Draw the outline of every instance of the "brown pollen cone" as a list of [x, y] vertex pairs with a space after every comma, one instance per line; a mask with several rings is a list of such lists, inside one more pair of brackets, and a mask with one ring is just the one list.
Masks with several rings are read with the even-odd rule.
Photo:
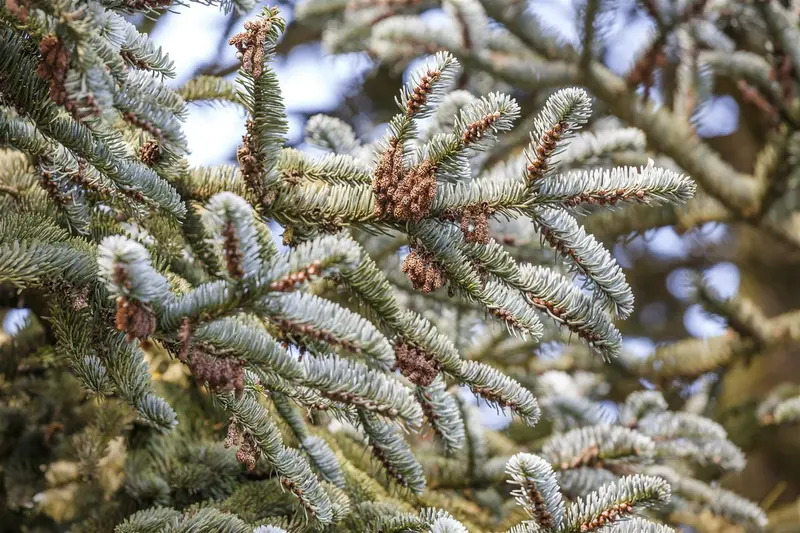
[[207, 383], [210, 389], [214, 391], [235, 391], [238, 398], [244, 390], [244, 367], [241, 361], [230, 358], [216, 358], [208, 356], [201, 351], [194, 351], [191, 355], [188, 363], [195, 378], [199, 383]]
[[117, 301], [116, 324], [117, 330], [127, 333], [127, 338], [129, 342], [135, 338], [142, 339], [149, 337], [155, 331], [157, 324], [156, 317], [152, 309], [148, 304], [134, 300], [130, 300], [124, 297], [119, 297]]
[[402, 263], [401, 270], [406, 273], [414, 288], [424, 293], [429, 293], [437, 290], [445, 284], [445, 279], [444, 275], [434, 262], [433, 255], [426, 251], [415, 247]]
[[244, 23], [244, 27], [245, 31], [235, 35], [229, 40], [229, 44], [235, 46], [242, 57], [242, 65], [243, 69], [257, 79], [263, 74], [263, 67], [265, 51], [264, 49], [268, 34], [272, 26], [272, 22], [268, 19], [261, 19], [256, 21], [248, 21]]
[[436, 192], [436, 185], [435, 168], [430, 161], [425, 160], [407, 173], [398, 186], [394, 198], [394, 206], [393, 215], [398, 220], [418, 222], [428, 214]]
[[487, 244], [489, 240], [489, 209], [485, 206], [474, 206], [464, 208], [461, 214], [460, 224], [460, 228], [465, 237], [466, 242], [473, 243]]
[[395, 196], [401, 179], [404, 172], [403, 164], [402, 149], [398, 146], [397, 142], [392, 142], [387, 149], [382, 155], [376, 166], [372, 181], [372, 188], [376, 198], [373, 214], [376, 218], [381, 218], [394, 211], [395, 201]]
[[37, 76], [49, 83], [50, 87], [50, 97], [56, 104], [63, 105], [67, 102], [68, 96], [64, 84], [69, 65], [70, 56], [69, 52], [59, 37], [53, 34], [48, 34], [40, 40], [39, 50], [42, 57], [37, 69]]
[[395, 346], [395, 355], [396, 361], [395, 368], [400, 370], [403, 375], [416, 385], [427, 386], [431, 384], [435, 379], [439, 372], [437, 361], [429, 354], [420, 348], [402, 341]]
[[139, 150], [139, 158], [146, 166], [152, 166], [157, 163], [160, 157], [160, 147], [158, 142], [154, 140], [150, 140], [142, 145]]

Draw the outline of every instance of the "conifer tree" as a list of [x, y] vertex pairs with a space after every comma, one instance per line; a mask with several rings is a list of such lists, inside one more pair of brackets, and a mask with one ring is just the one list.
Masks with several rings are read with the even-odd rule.
[[[136, 533], [178, 531], [284, 532], [323, 531], [550, 533], [672, 531], [705, 514], [745, 530], [765, 530], [768, 520], [760, 506], [715, 483], [723, 474], [744, 469], [746, 455], [702, 408], [644, 388], [638, 378], [693, 377], [796, 336], [793, 317], [770, 318], [743, 296], [725, 300], [699, 275], [691, 293], [708, 311], [725, 317], [735, 333], [704, 349], [688, 340], [638, 361], [625, 351], [619, 327], [634, 311], [634, 294], [619, 263], [593, 231], [623, 225], [628, 231], [730, 217], [792, 241], [790, 194], [794, 161], [796, 13], [774, 1], [723, 10], [723, 2], [645, 3], [659, 30], [634, 70], [623, 80], [597, 61], [605, 22], [616, 3], [587, 0], [580, 10], [582, 50], [554, 43], [521, 4], [504, 0], [446, 0], [440, 3], [309, 0], [298, 5], [296, 17], [320, 28], [331, 53], [366, 50], [381, 63], [410, 70], [382, 138], [368, 143], [340, 119], [317, 114], [306, 123], [305, 140], [325, 152], [317, 156], [286, 146], [287, 118], [273, 61], [285, 24], [277, 8], [260, 7], [228, 43], [237, 50], [238, 78], [198, 76], [176, 90], [165, 81], [175, 74], [171, 59], [124, 17], [169, 6], [160, 0], [7, 0], [0, 12], [0, 275], [4, 304], [25, 318], [5, 333], [0, 380], [0, 530]], [[741, 175], [695, 136], [690, 121], [707, 89], [708, 69], [734, 76], [765, 102], [780, 125], [754, 176]], [[182, 122], [189, 106], [209, 100], [240, 107], [248, 116], [234, 165], [191, 167]], [[741, 16], [748, 34], [764, 28], [782, 65], [771, 77], [769, 60], [753, 52], [728, 52], [712, 17]], [[800, 419], [797, 387], [770, 394], [757, 411], [765, 425]], [[680, 47], [672, 109], [654, 109], [650, 95], [675, 48]], [[514, 417], [508, 434], [486, 429], [471, 397]], [[442, 6], [454, 32], [431, 32], [420, 12]], [[254, 3], [210, 2], [227, 12], [252, 13]], [[624, 394], [608, 395], [611, 380], [636, 384]], [[592, 119], [595, 106], [623, 121]], [[541, 354], [552, 343], [565, 347], [555, 359]], [[524, 107], [510, 94], [538, 93]]]

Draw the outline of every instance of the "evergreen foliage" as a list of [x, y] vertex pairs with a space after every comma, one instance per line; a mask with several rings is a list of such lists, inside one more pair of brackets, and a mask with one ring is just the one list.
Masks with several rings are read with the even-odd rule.
[[[735, 334], [701, 352], [688, 341], [637, 361], [624, 351], [619, 324], [634, 312], [634, 291], [607, 246], [591, 230], [625, 220], [633, 231], [655, 226], [650, 217], [688, 217], [705, 200], [750, 223], [783, 231], [768, 203], [784, 211], [780, 184], [741, 177], [701, 143], [675, 151], [673, 135], [691, 131], [689, 119], [701, 109], [706, 67], [734, 74], [767, 94], [775, 114], [793, 122], [798, 108], [771, 79], [765, 58], [745, 51], [724, 55], [713, 44], [711, 17], [723, 15], [719, 3], [681, 2], [678, 9], [647, 1], [660, 30], [627, 81], [613, 75], [595, 60], [604, 22], [616, 3], [588, 0], [580, 11], [583, 46], [577, 51], [550, 41], [531, 14], [507, 0], [446, 0], [439, 2], [305, 0], [294, 15], [322, 29], [322, 40], [332, 53], [368, 50], [383, 64], [404, 68], [416, 58], [382, 139], [366, 143], [342, 120], [317, 114], [305, 125], [307, 143], [328, 152], [320, 157], [286, 146], [288, 123], [273, 61], [285, 24], [276, 8], [262, 8], [230, 41], [241, 64], [235, 82], [202, 74], [175, 90], [164, 80], [175, 73], [171, 60], [123, 16], [136, 12], [151, 16], [170, 3], [157, 0], [7, 0], [0, 8], [0, 287], [4, 305], [26, 318], [4, 332], [0, 382], [0, 531], [293, 533], [303, 531], [578, 533], [589, 531], [666, 533], [687, 523], [685, 516], [707, 512], [737, 527], [764, 531], [768, 521], [760, 506], [716, 484], [721, 475], [745, 468], [745, 456], [721, 424], [656, 390], [643, 390], [639, 378], [697, 377], [745, 352], [792, 338], [788, 319], [769, 319], [744, 297], [722, 298], [698, 277], [692, 294], [708, 311], [725, 317]], [[181, 124], [189, 105], [207, 102], [240, 106], [248, 114], [236, 164], [192, 169]], [[714, 49], [679, 65], [678, 75], [690, 78], [673, 97], [690, 108], [655, 112], [647, 99], [658, 57], [680, 40]], [[775, 1], [737, 7], [764, 26], [794, 72], [800, 72], [797, 14]], [[790, 385], [766, 397], [757, 412], [763, 425], [800, 421], [800, 389]], [[513, 417], [510, 433], [489, 431], [471, 398]], [[442, 6], [453, 32], [430, 31], [421, 11]], [[595, 99], [632, 127], [594, 120]], [[257, 7], [247, 0], [204, 2], [244, 14]], [[615, 375], [635, 384], [611, 394], [602, 386]], [[544, 95], [539, 110], [517, 96], [517, 88]], [[760, 172], [771, 179], [779, 155], [762, 159]], [[537, 352], [553, 342], [565, 349], [550, 360]], [[646, 146], [670, 156], [652, 158]]]

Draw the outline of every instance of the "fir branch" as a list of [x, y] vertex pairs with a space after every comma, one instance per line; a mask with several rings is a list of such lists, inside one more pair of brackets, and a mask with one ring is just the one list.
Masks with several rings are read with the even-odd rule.
[[612, 470], [627, 463], [646, 462], [655, 455], [655, 445], [647, 435], [622, 427], [601, 424], [571, 430], [566, 433], [554, 435], [545, 445], [542, 450], [542, 456], [559, 470], [565, 470], [588, 466]]
[[[231, 413], [233, 422], [245, 432], [245, 437], [250, 438], [242, 444], [243, 448], [249, 441], [250, 450], [239, 449], [242, 459], [249, 460], [248, 455], [255, 454], [255, 460], [262, 455], [272, 465], [282, 478], [282, 485], [295, 494], [302, 506], [310, 515], [314, 521], [322, 525], [329, 523], [332, 519], [331, 502], [306, 462], [296, 451], [284, 446], [279, 431], [270, 418], [265, 408], [257, 402], [252, 391], [247, 390], [240, 398], [236, 399], [232, 393], [218, 393], [217, 397], [223, 407]], [[248, 378], [248, 382], [253, 383], [252, 379]], [[255, 462], [249, 464], [254, 466]]]
[[370, 183], [371, 179], [370, 171], [363, 163], [351, 156], [344, 154], [330, 154], [320, 159], [312, 160], [300, 151], [285, 148], [281, 153], [280, 160], [278, 164], [278, 172], [282, 175], [285, 182], [296, 185], [305, 180], [318, 181], [333, 184], [365, 184]]
[[639, 517], [634, 517], [628, 520], [617, 522], [609, 526], [606, 526], [601, 529], [604, 533], [674, 533], [673, 529], [665, 525], [649, 521]]
[[498, 281], [492, 280], [487, 282], [467, 258], [459, 245], [463, 240], [463, 235], [454, 228], [429, 221], [425, 221], [416, 227], [414, 234], [434, 256], [437, 268], [441, 264], [446, 275], [467, 297], [478, 301], [493, 315], [504, 323], [510, 331], [524, 335], [531, 334], [535, 339], [541, 336], [542, 326], [532, 309], [519, 292]]
[[234, 165], [220, 165], [218, 166], [192, 168], [189, 172], [183, 173], [177, 177], [177, 182], [184, 196], [198, 202], [206, 203], [214, 196], [225, 191], [233, 193], [243, 198], [247, 198], [248, 191], [241, 175]]
[[622, 344], [621, 335], [608, 318], [579, 288], [553, 271], [540, 267], [525, 265], [520, 271], [520, 287], [525, 293], [529, 302], [569, 329], [575, 332], [591, 346], [597, 349], [607, 360], [620, 354]]
[[534, 121], [534, 129], [531, 133], [531, 141], [526, 153], [527, 164], [524, 177], [526, 182], [535, 187], [540, 179], [548, 175], [550, 168], [550, 159], [558, 154], [560, 145], [573, 136], [577, 130], [587, 121], [591, 111], [591, 103], [585, 91], [578, 89], [564, 89], [557, 92], [549, 98], [544, 107]]
[[361, 185], [327, 185], [322, 182], [309, 182], [306, 186], [283, 191], [271, 205], [270, 213], [281, 223], [291, 226], [300, 223], [310, 226], [325, 226], [338, 232], [344, 225], [359, 225], [374, 221], [376, 213], [376, 202], [372, 187]]
[[[642, 98], [632, 94], [623, 80], [596, 62], [592, 62], [587, 80], [588, 86], [594, 96], [610, 106], [610, 110], [621, 119], [642, 130], [654, 148], [674, 159], [677, 164], [696, 180], [704, 190], [737, 213], [755, 213], [754, 202], [757, 186], [749, 177], [734, 170], [703, 142], [689, 142], [695, 137], [685, 122], [664, 108], [656, 111], [651, 102], [642, 110]], [[543, 34], [538, 34], [539, 24], [531, 20], [532, 15], [508, 4], [505, 0], [498, 3], [482, 0], [484, 7], [490, 16], [501, 23], [518, 38], [550, 60], [573, 60], [575, 54], [570, 50], [557, 47]], [[495, 68], [492, 73], [521, 87], [538, 88], [541, 82], [536, 72], [529, 70], [506, 71]], [[566, 78], [577, 82], [579, 76], [576, 68]], [[480, 63], [481, 68], [489, 68], [488, 64]]]
[[402, 328], [398, 328], [398, 338], [395, 342], [396, 350], [398, 344], [408, 344], [423, 350], [426, 356], [434, 358], [436, 365], [446, 372], [457, 375], [462, 371], [462, 361], [455, 347], [450, 339], [441, 333], [425, 318], [410, 311], [405, 311], [400, 315]]
[[420, 511], [420, 517], [425, 523], [429, 524], [429, 531], [432, 533], [468, 533], [465, 527], [448, 513], [441, 510], [427, 508]]
[[256, 308], [280, 328], [290, 339], [294, 338], [301, 344], [307, 339], [312, 342], [319, 342], [332, 346], [339, 346], [351, 352], [365, 355], [370, 366], [381, 369], [387, 370], [394, 365], [394, 353], [387, 339], [369, 322], [359, 315], [321, 298], [305, 293], [289, 293], [266, 298], [256, 303]]
[[112, 236], [104, 239], [98, 248], [98, 275], [105, 282], [111, 297], [122, 298], [131, 298], [144, 303], [153, 303], [157, 305], [168, 301], [169, 288], [166, 278], [155, 270], [152, 265], [150, 255], [142, 245], [132, 240], [122, 236]]
[[270, 397], [278, 412], [283, 419], [289, 426], [300, 443], [302, 449], [308, 456], [315, 468], [325, 480], [340, 488], [344, 488], [345, 480], [339, 462], [334, 453], [326, 441], [320, 437], [310, 434], [305, 422], [286, 397], [279, 393], [271, 392]]
[[285, 380], [276, 374], [264, 372], [257, 368], [251, 369], [266, 390], [284, 395], [308, 410], [324, 412], [340, 422], [352, 425], [357, 424], [357, 411], [353, 406], [333, 401], [327, 398], [312, 388], [297, 384], [294, 380]]
[[559, 531], [568, 532], [579, 532], [592, 531], [625, 519], [638, 509], [669, 502], [671, 492], [669, 486], [664, 480], [656, 477], [642, 476], [625, 476], [613, 484], [605, 486], [583, 498], [579, 498], [573, 503], [567, 507], [563, 524]]
[[508, 131], [519, 116], [519, 107], [513, 99], [503, 93], [492, 93], [487, 96], [473, 101], [463, 106], [455, 119], [452, 132], [434, 135], [426, 144], [419, 149], [416, 159], [430, 164], [434, 168], [437, 179], [448, 183], [469, 177], [469, 166], [466, 159], [474, 153], [489, 150], [496, 140], [498, 132]]
[[288, 130], [285, 111], [277, 78], [269, 64], [274, 57], [276, 42], [286, 26], [275, 8], [264, 8], [258, 21], [245, 23], [245, 31], [233, 37], [228, 43], [236, 46], [242, 58], [243, 65], [239, 72], [239, 98], [250, 115], [242, 145], [236, 154], [245, 180], [249, 186], [260, 198], [267, 200], [266, 193], [278, 184], [278, 177], [275, 170], [281, 148], [286, 142], [285, 136]]
[[50, 305], [50, 321], [56, 340], [56, 350], [68, 361], [69, 365], [83, 387], [93, 395], [99, 397], [111, 395], [114, 391], [114, 386], [106, 366], [100, 358], [94, 344], [90, 321], [92, 317], [88, 309], [73, 312], [65, 305]]
[[[288, 533], [284, 529], [274, 526], [269, 525], [265, 526], [261, 525], [263, 526], [259, 526], [253, 530], [253, 533]], [[652, 533], [658, 533], [657, 531]]]
[[493, 368], [476, 361], [465, 361], [457, 377], [461, 382], [470, 387], [472, 391], [502, 409], [509, 408], [521, 417], [522, 421], [528, 425], [533, 426], [538, 422], [541, 414], [537, 401], [529, 391], [525, 389], [516, 381]]
[[591, 163], [598, 162], [609, 159], [613, 160], [615, 155], [630, 152], [640, 153], [645, 151], [645, 138], [642, 132], [635, 128], [620, 128], [595, 132], [582, 132], [575, 136], [568, 144], [566, 148], [557, 158], [553, 168], [555, 172], [562, 172], [566, 170], [579, 169]]
[[191, 330], [192, 340], [208, 343], [231, 352], [244, 361], [267, 372], [273, 372], [287, 380], [298, 380], [304, 376], [304, 369], [295, 356], [291, 354], [269, 335], [265, 328], [232, 318], [224, 318], [203, 324]]
[[422, 408], [426, 419], [444, 445], [446, 452], [452, 453], [462, 448], [466, 439], [464, 428], [465, 424], [456, 400], [453, 395], [449, 394], [446, 389], [446, 384], [440, 376], [427, 386], [418, 386], [415, 391], [416, 398]]
[[125, 35], [119, 51], [122, 58], [128, 65], [138, 69], [153, 71], [166, 77], [171, 78], [175, 78], [175, 68], [173, 63], [167, 55], [163, 53], [160, 47], [157, 48], [151, 40], [145, 35], [139, 33], [135, 26], [126, 22], [125, 25]]
[[372, 454], [381, 464], [395, 481], [403, 487], [410, 489], [413, 493], [420, 494], [425, 488], [425, 481], [422, 468], [414, 457], [405, 441], [393, 425], [382, 423], [376, 416], [360, 410], [359, 415], [360, 421], [372, 450]]
[[181, 513], [174, 509], [162, 507], [143, 510], [133, 514], [120, 524], [114, 530], [115, 533], [141, 533], [157, 531], [180, 519]]
[[0, 244], [0, 282], [9, 283], [17, 287], [35, 286], [52, 280], [53, 276], [61, 276], [77, 285], [82, 285], [90, 281], [96, 271], [95, 262], [91, 251], [80, 245], [80, 241], [73, 241], [76, 246], [65, 243], [40, 243], [29, 241], [13, 241]]
[[415, 16], [403, 15], [396, 15], [379, 21], [372, 27], [367, 45], [372, 52], [383, 61], [401, 65], [407, 64], [418, 56], [446, 50], [454, 51], [458, 49], [461, 60], [465, 55], [461, 50], [461, 29], [451, 17], [445, 20], [446, 26], [434, 25]]
[[800, 396], [781, 401], [774, 409], [772, 419], [776, 424], [791, 423], [800, 420]]
[[159, 317], [161, 325], [165, 330], [175, 329], [186, 317], [193, 321], [204, 315], [207, 319], [226, 314], [240, 307], [258, 304], [258, 299], [271, 292], [286, 292], [295, 289], [298, 284], [308, 281], [311, 270], [320, 276], [332, 275], [340, 271], [344, 265], [352, 265], [357, 259], [357, 251], [347, 247], [346, 242], [333, 236], [327, 236], [300, 245], [287, 254], [271, 256], [260, 271], [247, 279], [244, 288], [239, 284], [221, 280], [213, 281], [200, 285], [190, 292], [175, 299], [165, 306]]
[[305, 380], [306, 385], [318, 390], [325, 396], [333, 400], [354, 405], [359, 409], [367, 411], [388, 419], [400, 418], [411, 427], [417, 428], [421, 425], [423, 413], [420, 406], [412, 395], [410, 390], [395, 380], [378, 371], [372, 370], [354, 361], [339, 358], [332, 354], [321, 358], [304, 358]]
[[522, 453], [514, 456], [507, 462], [506, 471], [511, 477], [510, 482], [518, 487], [511, 493], [518, 503], [532, 516], [535, 523], [545, 531], [559, 530], [564, 525], [565, 509], [564, 502], [553, 470], [547, 462], [535, 455]]
[[118, 394], [123, 399], [138, 411], [139, 415], [145, 422], [162, 431], [167, 431], [171, 429], [178, 423], [176, 413], [166, 401], [151, 392], [152, 388], [148, 367], [141, 349], [137, 346], [126, 341], [124, 336], [117, 333], [109, 333], [108, 343], [103, 351], [102, 359]]
[[667, 439], [680, 438], [686, 438], [702, 440], [721, 440], [726, 438], [727, 434], [721, 425], [709, 419], [691, 413], [663, 411], [665, 412], [652, 412], [637, 422], [637, 430], [652, 437], [658, 437]]
[[[23, 120], [3, 121], [0, 125], [0, 139], [7, 139], [11, 145], [39, 157], [49, 157], [57, 153], [61, 168], [72, 166], [71, 162], [78, 158], [84, 159], [100, 173], [107, 177], [121, 195], [129, 196], [139, 203], [152, 203], [160, 206], [167, 212], [179, 218], [185, 215], [185, 209], [175, 190], [152, 170], [135, 160], [122, 158], [113, 152], [113, 148], [81, 124], [57, 114], [52, 105], [44, 103], [38, 108], [35, 125]], [[120, 141], [112, 136], [113, 141]]]
[[741, 471], [745, 465], [744, 454], [737, 446], [727, 440], [727, 433], [718, 423], [700, 416], [685, 412], [665, 412], [652, 413], [640, 419], [636, 424], [637, 430], [652, 437], [656, 444], [656, 455], [663, 457], [685, 457], [701, 464], [716, 464], [725, 470]]
[[[472, 151], [484, 151], [490, 148], [496, 140], [496, 133], [509, 131], [512, 127], [514, 122], [519, 116], [519, 107], [515, 100], [502, 93], [491, 93], [486, 96], [468, 104], [461, 109], [456, 119], [453, 129], [453, 134], [459, 136], [467, 155]], [[434, 158], [435, 161], [441, 158]]]
[[685, 203], [695, 194], [695, 184], [687, 177], [663, 168], [656, 168], [653, 161], [649, 160], [647, 165], [639, 168], [631, 167], [614, 168], [610, 170], [600, 169], [580, 173], [574, 172], [538, 181], [536, 204], [553, 205], [568, 208], [585, 204], [609, 205], [613, 206], [623, 202], [635, 202], [651, 204], [670, 203]]
[[[396, 104], [408, 118], [422, 119], [430, 115], [443, 98], [459, 67], [458, 61], [448, 53], [437, 53], [429, 62], [427, 66], [418, 68], [411, 76], [401, 92], [400, 97], [396, 99]], [[408, 126], [401, 126], [406, 122], [402, 121], [393, 126], [389, 125], [396, 139], [402, 143], [404, 139], [403, 130]]]
[[[389, 132], [376, 152], [375, 171], [372, 182], [372, 188], [378, 199], [376, 206], [376, 214], [382, 214], [393, 211], [399, 199], [393, 198], [405, 173], [406, 145], [416, 133], [416, 124], [414, 119], [424, 118], [430, 114], [446, 92], [459, 66], [457, 60], [448, 53], [439, 53], [414, 72], [396, 100], [401, 113], [394, 116], [389, 123]], [[416, 172], [410, 174], [418, 180], [406, 182], [412, 187], [404, 194], [410, 198], [411, 188], [421, 185], [414, 182], [425, 178], [418, 167]], [[424, 168], [429, 171], [433, 169], [430, 163]], [[424, 205], [419, 206], [424, 209]]]
[[217, 255], [222, 258], [230, 277], [235, 280], [249, 278], [256, 275], [262, 268], [260, 257], [260, 247], [252, 207], [243, 199], [231, 193], [224, 192], [216, 195], [209, 200], [202, 218], [208, 234], [212, 236], [211, 244], [217, 251]]
[[606, 308], [612, 310], [619, 318], [626, 318], [633, 311], [633, 294], [621, 269], [605, 248], [601, 245], [578, 224], [573, 217], [564, 211], [543, 207], [535, 207], [531, 212], [534, 222], [546, 243], [552, 247], [580, 273], [585, 275], [588, 281], [594, 286], [595, 292]]

